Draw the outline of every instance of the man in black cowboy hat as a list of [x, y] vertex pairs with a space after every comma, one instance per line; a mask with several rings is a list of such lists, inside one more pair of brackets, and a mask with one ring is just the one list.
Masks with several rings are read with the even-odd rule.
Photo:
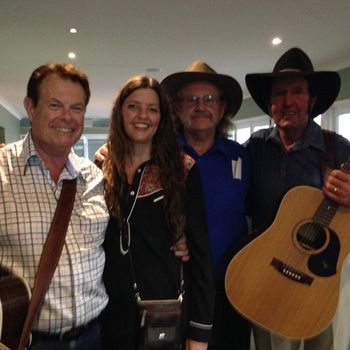
[[244, 205], [250, 179], [250, 167], [246, 151], [242, 146], [226, 137], [231, 118], [236, 114], [242, 103], [242, 91], [240, 86], [234, 78], [216, 72], [203, 61], [195, 61], [185, 71], [172, 74], [165, 78], [161, 83], [167, 92], [172, 103], [174, 115], [178, 126], [179, 139], [185, 151], [196, 160], [201, 173], [205, 202], [214, 273], [216, 284], [216, 301], [213, 330], [214, 338], [208, 348], [212, 350], [250, 350], [250, 330], [246, 321], [237, 314], [229, 304], [224, 291], [224, 277], [227, 266], [232, 257], [234, 248], [238, 241], [247, 234]]
[[[291, 188], [300, 185], [307, 185], [323, 189], [324, 194], [333, 201], [342, 206], [350, 207], [350, 175], [340, 170], [325, 171], [326, 168], [339, 169], [341, 165], [350, 156], [350, 143], [344, 138], [339, 135], [322, 132], [321, 128], [312, 120], [317, 116], [323, 113], [330, 107], [337, 97], [340, 87], [340, 76], [335, 72], [315, 72], [308, 56], [298, 48], [292, 48], [282, 55], [276, 64], [272, 73], [258, 74], [247, 74], [246, 83], [252, 97], [261, 109], [273, 119], [275, 126], [271, 128], [259, 131], [253, 134], [247, 143], [247, 149], [251, 157], [253, 178], [251, 190], [251, 199], [250, 204], [253, 230], [261, 232], [272, 224], [283, 195]], [[258, 328], [254, 328], [254, 335], [257, 350], [293, 350], [299, 349], [300, 341], [292, 340], [271, 334]], [[304, 350], [317, 350], [334, 349], [332, 326], [317, 337], [304, 342]]]

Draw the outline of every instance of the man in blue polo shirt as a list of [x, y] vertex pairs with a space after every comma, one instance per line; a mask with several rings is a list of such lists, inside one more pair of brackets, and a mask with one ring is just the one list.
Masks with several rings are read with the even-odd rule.
[[216, 302], [214, 318], [214, 339], [209, 349], [249, 350], [250, 344], [250, 330], [248, 324], [233, 310], [226, 297], [224, 290], [224, 277], [227, 266], [231, 259], [236, 245], [247, 233], [247, 227], [245, 217], [245, 200], [250, 178], [250, 166], [246, 150], [239, 144], [227, 138], [227, 133], [231, 118], [236, 114], [242, 103], [242, 89], [236, 80], [229, 76], [216, 73], [212, 68], [202, 61], [196, 61], [184, 71], [167, 76], [161, 83], [166, 90], [171, 100], [176, 121], [178, 125], [179, 139], [185, 151], [196, 160], [201, 173], [204, 193], [216, 289]]

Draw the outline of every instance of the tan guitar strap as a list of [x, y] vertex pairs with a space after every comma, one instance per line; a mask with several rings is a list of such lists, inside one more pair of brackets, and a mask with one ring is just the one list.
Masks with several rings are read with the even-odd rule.
[[50, 229], [45, 242], [38, 266], [33, 287], [31, 300], [28, 308], [28, 312], [25, 320], [18, 348], [18, 350], [22, 350], [26, 347], [30, 334], [33, 322], [43, 301], [48, 288], [57, 266], [62, 251], [69, 222], [74, 203], [76, 192], [76, 179], [71, 180], [63, 180], [62, 188]]

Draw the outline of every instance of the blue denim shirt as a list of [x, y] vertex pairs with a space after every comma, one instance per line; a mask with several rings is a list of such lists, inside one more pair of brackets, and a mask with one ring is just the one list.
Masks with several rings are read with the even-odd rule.
[[235, 243], [247, 233], [247, 228], [245, 216], [245, 202], [250, 180], [250, 166], [248, 154], [244, 147], [233, 141], [222, 137], [217, 137], [214, 146], [208, 151], [201, 155], [197, 154], [193, 148], [188, 145], [182, 133], [179, 137], [179, 139], [186, 153], [196, 160], [197, 165], [200, 171], [202, 181], [211, 250], [215, 280], [218, 289], [223, 289], [224, 277], [227, 266], [232, 257]]
[[[286, 153], [282, 147], [276, 127], [260, 130], [253, 134], [247, 142], [246, 147], [250, 155], [252, 164], [252, 184], [249, 196], [249, 202], [248, 209], [252, 218], [252, 225], [253, 229], [259, 232], [265, 230], [272, 222], [277, 212], [280, 202], [287, 191], [293, 187], [300, 185], [309, 185], [317, 188], [321, 188], [323, 184], [323, 175], [321, 169], [321, 160], [325, 154], [325, 144], [321, 127], [311, 120], [302, 138], [296, 142], [290, 151]], [[350, 154], [350, 142], [340, 135], [336, 135], [335, 144], [335, 161], [337, 169], [347, 159]]]

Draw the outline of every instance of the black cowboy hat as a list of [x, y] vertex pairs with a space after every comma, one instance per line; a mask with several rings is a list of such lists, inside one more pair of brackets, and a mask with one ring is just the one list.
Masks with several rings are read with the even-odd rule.
[[272, 82], [276, 79], [296, 77], [303, 77], [308, 81], [311, 94], [317, 97], [314, 105], [310, 113], [310, 117], [313, 118], [327, 110], [337, 98], [340, 88], [341, 83], [339, 74], [337, 72], [325, 71], [314, 71], [312, 63], [310, 59], [305, 52], [298, 48], [291, 48], [280, 57], [275, 66], [272, 73], [263, 73], [247, 74], [245, 79], [247, 87], [252, 97], [260, 108], [267, 114], [269, 114], [270, 97]]
[[224, 95], [227, 105], [225, 115], [232, 117], [235, 115], [241, 106], [243, 97], [242, 90], [238, 82], [232, 77], [227, 75], [219, 74], [203, 61], [197, 60], [192, 63], [185, 71], [172, 74], [163, 79], [161, 83], [170, 98], [175, 98], [177, 93], [181, 87], [188, 83], [198, 80], [211, 82], [220, 88]]

